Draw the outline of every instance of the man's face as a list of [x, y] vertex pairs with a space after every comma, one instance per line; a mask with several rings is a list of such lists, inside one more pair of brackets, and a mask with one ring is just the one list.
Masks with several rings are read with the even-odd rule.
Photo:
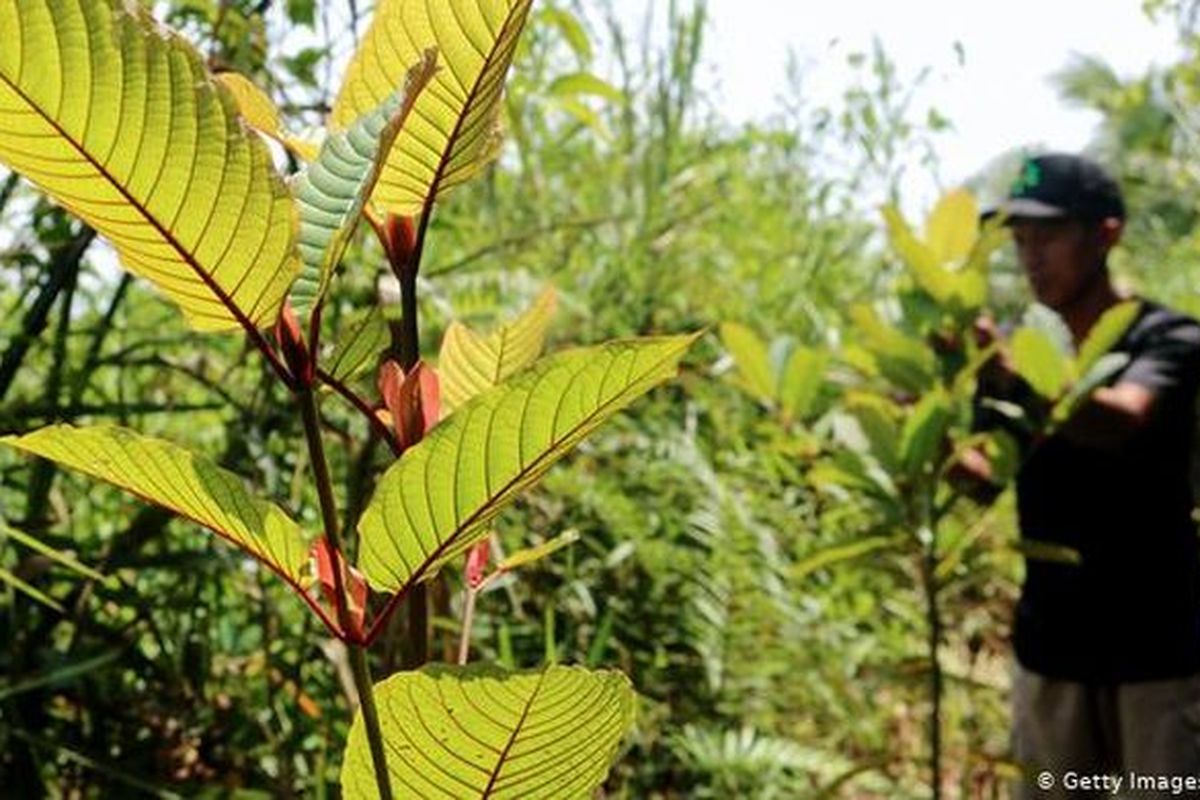
[[1119, 224], [1114, 220], [1102, 222], [1089, 222], [1073, 219], [1020, 219], [1011, 220], [1010, 226], [1018, 257], [1038, 301], [1056, 310], [1066, 307], [1083, 295], [1092, 282], [1100, 275], [1108, 249], [1114, 244], [1119, 233]]

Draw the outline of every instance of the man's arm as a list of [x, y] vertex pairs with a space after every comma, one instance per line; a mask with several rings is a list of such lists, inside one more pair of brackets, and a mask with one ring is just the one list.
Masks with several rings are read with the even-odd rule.
[[[1200, 376], [1200, 324], [1188, 318], [1178, 317], [1147, 334], [1147, 342], [1134, 351], [1130, 362], [1113, 386], [1098, 388], [1059, 430], [1063, 436], [1076, 443], [1104, 450], [1121, 449], [1137, 431], [1155, 422], [1169, 396], [1184, 392], [1194, 395]], [[1195, 397], [1186, 397], [1187, 407], [1191, 408]]]

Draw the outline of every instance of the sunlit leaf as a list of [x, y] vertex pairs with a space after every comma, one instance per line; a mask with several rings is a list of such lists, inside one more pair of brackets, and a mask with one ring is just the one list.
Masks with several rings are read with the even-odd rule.
[[308, 557], [308, 547], [297, 524], [274, 504], [251, 497], [244, 487], [241, 478], [176, 445], [122, 428], [104, 426], [80, 428], [57, 424], [20, 437], [0, 437], [0, 443], [44, 458], [111, 484], [202, 525], [246, 550], [293, 583], [298, 582]]
[[[616, 671], [589, 671], [578, 667], [552, 666], [538, 672], [508, 672], [494, 665], [436, 666], [398, 674], [376, 685], [375, 692], [394, 796], [427, 800], [560, 800], [592, 798], [604, 780], [635, 717], [635, 696], [627, 677]], [[343, 796], [349, 800], [378, 797], [363, 721], [356, 715], [348, 737], [341, 780]]]
[[150, 280], [181, 309], [193, 328], [216, 331], [272, 325], [298, 266], [294, 245], [296, 222], [292, 198], [274, 169], [266, 144], [240, 122], [234, 98], [212, 80], [196, 50], [182, 38], [158, 27], [136, 4], [107, 0], [83, 3], [0, 1], [0, 28], [6, 39], [0, 50], [0, 161], [23, 175], [111, 240], [127, 269]]
[[721, 323], [719, 330], [721, 341], [733, 358], [737, 369], [739, 381], [745, 390], [761, 401], [769, 405], [776, 401], [776, 381], [770, 357], [766, 345], [756, 333], [744, 325], [733, 322]]
[[449, 413], [471, 398], [496, 385], [519, 370], [533, 363], [543, 350], [546, 333], [557, 307], [557, 297], [552, 287], [546, 287], [530, 307], [518, 317], [485, 337], [457, 322], [451, 323], [444, 337], [438, 363], [444, 411]]
[[497, 565], [497, 569], [501, 571], [510, 571], [544, 559], [561, 549], [579, 540], [580, 536], [579, 532], [572, 529], [541, 544], [530, 548], [523, 549], [511, 554]]
[[373, 203], [398, 216], [415, 216], [428, 204], [475, 175], [498, 154], [499, 134], [497, 126], [505, 77], [533, 0], [380, 0], [369, 28], [351, 62], [331, 115], [334, 129], [343, 129], [376, 107], [399, 85], [405, 71], [419, 60], [426, 48], [437, 47], [441, 69], [417, 102], [411, 118], [395, 141], [373, 196]]
[[1057, 398], [1066, 388], [1071, 379], [1071, 361], [1044, 331], [1033, 327], [1023, 326], [1014, 333], [1010, 344], [1013, 365], [1019, 375], [1025, 379], [1041, 396], [1052, 399]]
[[434, 429], [385, 473], [360, 521], [360, 565], [374, 587], [395, 592], [432, 577], [444, 562], [457, 558], [487, 533], [488, 523], [519, 493], [532, 485], [589, 433], [645, 392], [675, 375], [679, 361], [696, 337], [678, 336], [621, 341], [568, 351], [548, 357], [467, 402]]
[[1107, 310], [1092, 327], [1080, 347], [1076, 360], [1076, 373], [1081, 376], [1086, 374], [1101, 356], [1108, 352], [1124, 335], [1136, 319], [1141, 309], [1141, 303], [1135, 299], [1118, 304]]
[[435, 73], [436, 55], [431, 49], [408, 72], [399, 88], [375, 109], [359, 118], [347, 129], [331, 133], [324, 142], [317, 157], [296, 180], [294, 192], [300, 212], [299, 251], [303, 267], [292, 288], [290, 298], [297, 314], [305, 318], [321, 301], [333, 270], [340, 261], [378, 180], [385, 159], [419, 97]]
[[318, 153], [319, 146], [289, 133], [274, 103], [266, 93], [246, 77], [236, 72], [224, 72], [216, 75], [215, 80], [226, 88], [235, 99], [240, 114], [248, 125], [276, 141], [291, 151], [299, 158], [305, 161], [312, 161]]
[[976, 242], [979, 224], [979, 210], [977, 202], [971, 193], [962, 188], [947, 193], [941, 197], [926, 221], [925, 242], [935, 265], [941, 267], [961, 261], [969, 255]]

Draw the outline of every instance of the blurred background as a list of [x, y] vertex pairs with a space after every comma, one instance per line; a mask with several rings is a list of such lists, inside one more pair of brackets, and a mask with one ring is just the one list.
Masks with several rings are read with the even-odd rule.
[[[1113, 267], [1124, 286], [1200, 314], [1199, 16], [1193, 0], [976, 4], [937, 2], [770, 3], [765, 0], [538, 0], [508, 83], [505, 150], [495, 167], [443, 203], [434, 219], [421, 282], [423, 354], [432, 359], [451, 319], [486, 329], [520, 313], [547, 283], [560, 293], [551, 350], [621, 336], [708, 329], [680, 377], [604, 429], [496, 525], [509, 550], [574, 530], [580, 540], [480, 597], [474, 646], [483, 658], [522, 668], [552, 661], [621, 668], [642, 696], [638, 730], [604, 790], [608, 798], [922, 797], [930, 794], [930, 581], [936, 576], [942, 785], [950, 797], [1004, 797], [1013, 771], [1008, 749], [1009, 618], [1021, 572], [1010, 493], [988, 507], [965, 506], [941, 518], [934, 562], [902, 501], [905, 485], [875, 447], [869, 392], [911, 411], [921, 392], [890, 372], [880, 351], [908, 347], [882, 336], [862, 307], [899, 326], [916, 314], [907, 267], [892, 253], [880, 207], [893, 203], [917, 226], [944, 191], [965, 184], [987, 202], [1005, 189], [1022, 154], [1045, 147], [1092, 152], [1120, 176], [1132, 214]], [[333, 795], [348, 718], [336, 653], [303, 605], [241, 554], [198, 529], [44, 462], [30, 463], [0, 450], [0, 783], [27, 797], [316, 797]], [[201, 449], [255, 482], [317, 529], [297, 425], [263, 364], [237, 337], [197, 338], [147, 284], [124, 276], [105, 245], [17, 178], [0, 170], [0, 434], [71, 420], [121, 423]], [[176, 0], [153, 3], [156, 16], [184, 32], [218, 69], [239, 70], [271, 93], [297, 131], [322, 119], [371, 8], [367, 0]], [[387, 288], [379, 247], [364, 235], [347, 260], [325, 320], [330, 342]], [[990, 262], [988, 309], [1013, 320], [1029, 300], [1010, 253], [1002, 248]], [[330, 454], [344, 477], [362, 424], [333, 402], [325, 420], [346, 445]], [[434, 621], [441, 652], [454, 652], [460, 575], [440, 584], [451, 617]], [[9, 535], [9, 525], [113, 578], [101, 583]], [[947, 316], [927, 310], [910, 332], [918, 346]]]

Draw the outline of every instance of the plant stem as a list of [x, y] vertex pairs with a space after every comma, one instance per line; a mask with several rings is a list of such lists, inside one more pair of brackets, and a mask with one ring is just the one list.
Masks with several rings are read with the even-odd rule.
[[468, 585], [464, 591], [464, 607], [457, 663], [462, 666], [467, 663], [469, 655], [472, 625], [477, 594], [477, 590]]
[[332, 484], [321, 438], [316, 400], [311, 388], [305, 387], [296, 392], [317, 487], [323, 523], [328, 541], [334, 581], [338, 621], [347, 648], [365, 730], [370, 749], [377, 786], [382, 800], [393, 799], [383, 742], [364, 643], [353, 633], [346, 587], [342, 575], [342, 558], [343, 548]]
[[941, 753], [941, 711], [943, 688], [943, 677], [940, 662], [940, 649], [942, 626], [938, 602], [939, 585], [936, 572], [938, 562], [936, 522], [927, 516], [929, 539], [924, 548], [921, 573], [925, 597], [928, 634], [927, 648], [930, 665], [929, 687], [931, 700], [930, 731], [930, 763], [932, 794], [933, 800], [940, 800], [942, 784]]
[[367, 658], [367, 652], [364, 646], [351, 643], [348, 647], [350, 665], [360, 701], [360, 708], [371, 754], [376, 783], [382, 800], [392, 800], [392, 795], [383, 738]]

